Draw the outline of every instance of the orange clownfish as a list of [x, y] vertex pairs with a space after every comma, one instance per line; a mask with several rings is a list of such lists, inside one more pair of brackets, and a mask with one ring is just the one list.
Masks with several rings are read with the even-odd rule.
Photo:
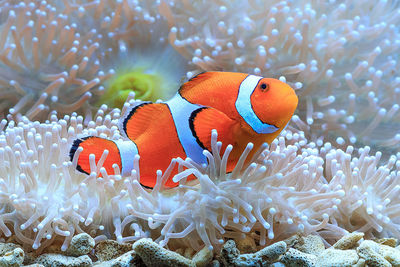
[[[77, 162], [77, 170], [86, 173], [90, 173], [89, 155], [94, 154], [97, 163], [105, 149], [110, 151], [103, 165], [108, 174], [114, 174], [113, 163], [118, 164], [122, 176], [129, 175], [133, 168], [134, 155], [139, 154], [140, 182], [143, 186], [153, 188], [156, 182], [156, 170], [164, 171], [169, 166], [171, 159], [179, 157], [184, 159], [188, 157], [200, 164], [207, 163], [203, 150], [211, 150], [211, 133], [213, 129], [217, 130], [218, 138], [223, 144], [221, 151], [229, 144], [233, 145], [233, 149], [230, 155], [226, 171], [232, 171], [245, 147], [251, 141], [256, 149], [265, 142], [271, 143], [284, 128], [291, 118], [298, 104], [298, 99], [293, 89], [288, 85], [280, 80], [241, 73], [221, 72], [204, 72], [192, 78], [181, 86], [176, 95], [168, 101], [159, 103], [144, 102], [132, 107], [120, 121], [120, 131], [130, 140], [124, 141], [115, 141], [93, 136], [75, 140], [70, 151], [71, 162], [78, 147], [83, 147]], [[172, 181], [173, 173], [165, 185], [172, 188], [178, 184]]]

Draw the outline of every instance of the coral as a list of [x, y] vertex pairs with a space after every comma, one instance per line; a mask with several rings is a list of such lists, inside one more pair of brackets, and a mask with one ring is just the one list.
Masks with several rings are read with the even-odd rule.
[[5, 266], [16, 267], [21, 266], [24, 259], [24, 251], [20, 248], [16, 248], [12, 251], [10, 251], [6, 253], [2, 256], [0, 258], [0, 266]]
[[87, 254], [92, 251], [95, 245], [95, 241], [94, 240], [91, 236], [86, 233], [81, 233], [73, 237], [67, 250], [66, 249], [66, 254], [68, 255], [77, 257], [80, 256]]
[[222, 247], [220, 253], [220, 255], [222, 262], [225, 266], [229, 266], [234, 264], [234, 262], [240, 254], [240, 252], [236, 247], [235, 241], [233, 240], [228, 240]]
[[297, 116], [293, 118], [294, 125], [306, 133], [307, 138], [322, 146], [323, 140], [342, 145], [349, 142], [361, 146], [368, 145], [394, 152], [400, 147], [400, 114], [399, 110], [400, 94], [399, 56], [400, 46], [400, 32], [397, 26], [400, 22], [400, 12], [399, 3], [395, 1], [379, 1], [373, 3], [369, 1], [287, 1], [273, 0], [269, 1], [255, 0], [249, 2], [239, 1], [177, 1], [171, 0], [162, 2], [159, 9], [171, 26], [169, 39], [172, 45], [193, 64], [193, 74], [197, 69], [235, 71], [258, 74], [267, 77], [278, 77], [283, 75], [297, 90], [300, 101]]
[[199, 251], [193, 256], [192, 261], [196, 267], [203, 267], [208, 266], [208, 264], [212, 261], [213, 257], [213, 251], [208, 249], [209, 248], [205, 247]]
[[254, 252], [255, 257], [259, 257], [262, 261], [262, 262], [271, 263], [277, 261], [281, 255], [285, 252], [286, 252], [286, 243], [282, 241], [280, 241], [264, 248], [259, 251], [255, 253]]
[[300, 251], [305, 253], [310, 254], [317, 256], [323, 251], [325, 250], [325, 247], [323, 241], [320, 236], [314, 235], [309, 235], [304, 237], [302, 236], [298, 236], [295, 238], [297, 239], [290, 241], [294, 243], [292, 247]]
[[394, 238], [381, 238], [373, 240], [375, 242], [379, 244], [386, 245], [394, 248], [395, 246], [396, 248], [396, 243], [397, 245], [398, 240]]
[[311, 254], [307, 254], [295, 249], [291, 248], [289, 248], [287, 252], [284, 254], [280, 260], [280, 262], [284, 263], [286, 267], [287, 266], [289, 267], [302, 266], [309, 267], [316, 266], [317, 258], [316, 256]]
[[236, 245], [238, 249], [241, 253], [252, 253], [256, 252], [256, 247], [255, 240], [249, 236], [247, 235], [243, 238], [239, 238], [235, 240]]
[[342, 267], [340, 266], [347, 267], [356, 266], [360, 259], [359, 258], [356, 251], [352, 250], [329, 249], [327, 249], [320, 254], [316, 262], [316, 266], [326, 267], [330, 266], [331, 267]]
[[12, 251], [16, 248], [21, 247], [18, 245], [13, 243], [9, 243], [10, 242], [6, 243], [0, 243], [0, 256], [2, 256], [6, 253], [10, 251]]
[[146, 266], [133, 250], [130, 251], [125, 253], [120, 256], [117, 257], [108, 261], [106, 261], [98, 260], [101, 262], [97, 262], [92, 266], [97, 266], [101, 267], [102, 266], [123, 267], [129, 267], [133, 266], [138, 267], [146, 267]]
[[48, 255], [47, 253], [39, 256], [35, 261], [35, 263], [40, 264], [47, 267], [53, 266], [56, 267], [87, 267], [92, 266], [92, 261], [89, 257], [88, 255], [79, 256], [79, 257], [66, 256], [58, 254], [53, 254], [49, 253]]
[[268, 266], [273, 263], [277, 262], [281, 255], [283, 255], [286, 251], [286, 243], [282, 241], [276, 243], [266, 247], [257, 252], [248, 254], [240, 254], [239, 250], [236, 248], [236, 244], [233, 240], [229, 240], [222, 246], [220, 254], [221, 260], [224, 266]]
[[95, 254], [99, 261], [107, 261], [117, 257], [128, 252], [132, 250], [132, 246], [129, 242], [129, 244], [121, 244], [113, 240], [103, 240], [105, 241], [101, 241], [96, 245], [95, 250]]
[[359, 251], [360, 256], [364, 257], [367, 263], [372, 260], [365, 256], [367, 254], [371, 256], [374, 254], [370, 252], [373, 251], [381, 256], [386, 260], [393, 266], [400, 266], [400, 251], [392, 247], [385, 245], [379, 244], [373, 241], [367, 240], [366, 240], [362, 242], [358, 248], [358, 253]]
[[143, 261], [147, 266], [195, 266], [192, 261], [174, 252], [165, 249], [155, 243], [150, 239], [145, 238], [139, 240], [134, 243], [133, 248], [136, 253]]
[[340, 239], [332, 246], [333, 248], [342, 250], [351, 249], [357, 246], [358, 245], [358, 241], [362, 239], [364, 237], [364, 233], [354, 232], [344, 236]]
[[357, 251], [358, 255], [364, 259], [365, 259], [366, 264], [374, 266], [388, 266], [388, 267], [392, 266], [389, 261], [388, 261], [376, 250], [379, 250], [378, 246], [375, 242], [368, 240], [364, 240], [357, 249]]

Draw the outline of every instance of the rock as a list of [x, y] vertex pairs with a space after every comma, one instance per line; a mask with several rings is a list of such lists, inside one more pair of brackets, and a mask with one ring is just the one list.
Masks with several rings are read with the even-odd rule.
[[357, 249], [357, 252], [360, 257], [363, 258], [368, 266], [383, 267], [390, 267], [392, 266], [389, 261], [386, 260], [383, 256], [378, 253], [379, 249], [379, 244], [369, 240], [364, 240]]
[[6, 252], [3, 256], [0, 257], [0, 266], [5, 266], [14, 267], [21, 266], [23, 262], [24, 258], [24, 251], [19, 247], [18, 247], [14, 249], [14, 250]]
[[395, 248], [398, 242], [398, 240], [394, 238], [381, 238], [379, 239], [372, 240], [375, 242], [379, 244], [386, 245], [394, 248], [394, 246]]
[[365, 260], [366, 259], [360, 258], [359, 257], [359, 261], [353, 266], [356, 267], [363, 267], [367, 266]]
[[224, 266], [267, 266], [277, 261], [282, 254], [286, 252], [286, 243], [282, 241], [276, 243], [264, 248], [256, 253], [244, 254], [239, 254], [239, 250], [236, 248], [236, 244], [232, 239], [226, 242], [221, 250], [221, 259]]
[[132, 250], [114, 259], [112, 259], [108, 261], [95, 263], [93, 266], [98, 267], [146, 267], [146, 266], [142, 260], [138, 257], [136, 253]]
[[261, 258], [253, 256], [255, 255], [253, 254], [242, 254], [240, 255], [232, 261], [232, 265], [225, 265], [224, 263], [224, 266], [244, 267], [259, 266], [263, 266]]
[[237, 257], [240, 255], [240, 251], [236, 248], [236, 245], [234, 240], [229, 240], [222, 246], [220, 254], [221, 260], [224, 266], [232, 266]]
[[286, 267], [296, 266], [309, 267], [313, 266], [317, 266], [316, 263], [317, 258], [315, 255], [309, 254], [304, 253], [298, 250], [293, 248], [289, 248], [289, 250], [284, 254], [280, 260], [280, 262], [284, 263]]
[[299, 236], [299, 241], [293, 244], [293, 248], [305, 253], [310, 254], [317, 256], [325, 250], [325, 246], [320, 236], [314, 235], [308, 235], [310, 236], [302, 237], [304, 236]]
[[147, 266], [195, 266], [191, 260], [184, 257], [177, 253], [168, 250], [163, 248], [148, 238], [144, 238], [135, 242], [132, 247], [136, 253], [143, 261]]
[[108, 261], [112, 259], [116, 258], [132, 250], [132, 244], [120, 244], [117, 242], [113, 240], [106, 240], [98, 243], [95, 247], [95, 254], [99, 261]]
[[66, 255], [72, 256], [76, 256], [76, 257], [88, 254], [94, 247], [95, 246], [95, 242], [93, 238], [89, 235], [86, 233], [81, 233], [73, 237], [67, 250], [66, 251]]
[[365, 258], [366, 262], [370, 265], [371, 260], [361, 255], [370, 255], [367, 253], [370, 253], [372, 258], [376, 257], [379, 259], [383, 258], [386, 261], [392, 265], [390, 266], [395, 266], [400, 267], [400, 251], [390, 246], [380, 244], [370, 240], [366, 240], [361, 243], [358, 249], [361, 257]]
[[354, 232], [344, 236], [335, 243], [332, 247], [336, 249], [346, 250], [347, 249], [351, 249], [357, 246], [358, 245], [358, 241], [364, 237], [364, 233]]
[[247, 253], [253, 253], [257, 251], [256, 245], [254, 239], [246, 235], [245, 238], [237, 239], [235, 239], [235, 242], [237, 247], [242, 254]]
[[193, 255], [195, 252], [192, 248], [186, 248], [183, 253], [184, 254], [180, 254], [189, 259], [192, 259]]
[[208, 265], [211, 261], [213, 258], [213, 251], [209, 249], [206, 247], [205, 247], [199, 251], [193, 256], [192, 261], [196, 267], [204, 267]]
[[218, 260], [214, 260], [207, 266], [210, 267], [220, 267], [220, 262]]
[[89, 257], [88, 255], [78, 256], [80, 257], [67, 256], [59, 254], [46, 253], [48, 254], [43, 254], [38, 257], [35, 261], [35, 263], [41, 264], [46, 267], [81, 267], [92, 266], [92, 261]]
[[343, 250], [333, 249], [334, 248], [325, 250], [318, 256], [316, 264], [320, 267], [349, 267], [353, 266], [357, 264], [359, 260], [359, 256], [355, 250]]
[[400, 251], [390, 246], [385, 245], [376, 243], [378, 244], [377, 248], [378, 248], [377, 252], [387, 260], [391, 265], [396, 267], [400, 267]]
[[24, 258], [23, 265], [30, 265], [34, 264], [34, 262], [38, 255], [36, 253], [32, 252], [27, 252], [29, 253], [25, 253]]
[[173, 251], [181, 255], [186, 257], [187, 258], [191, 258], [191, 254], [190, 256], [186, 255], [184, 255], [185, 250], [183, 248], [179, 248]]
[[17, 248], [21, 248], [22, 247], [18, 245], [13, 243], [0, 243], [0, 256], [2, 256], [8, 252], [13, 251]]
[[62, 243], [58, 242], [54, 242], [42, 250], [40, 254], [61, 254], [65, 255], [65, 251], [62, 251], [61, 249]]
[[280, 241], [264, 248], [253, 254], [257, 257], [261, 258], [263, 263], [271, 264], [272, 263], [278, 261], [279, 257], [285, 253], [287, 248], [286, 244], [284, 241]]

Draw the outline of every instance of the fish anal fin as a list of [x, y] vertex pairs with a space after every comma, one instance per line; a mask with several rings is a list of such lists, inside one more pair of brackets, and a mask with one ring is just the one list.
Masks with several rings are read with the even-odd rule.
[[121, 159], [118, 147], [113, 141], [106, 139], [92, 136], [88, 136], [88, 137], [77, 139], [74, 141], [70, 151], [70, 157], [71, 161], [73, 161], [75, 154], [79, 147], [82, 147], [83, 149], [79, 155], [76, 168], [81, 172], [88, 174], [91, 172], [89, 157], [90, 153], [95, 155], [95, 162], [97, 166], [97, 164], [103, 154], [104, 150], [108, 150], [108, 154], [102, 166], [106, 169], [108, 175], [114, 175], [113, 164], [118, 164], [120, 171], [122, 167], [121, 163]]
[[223, 142], [223, 150], [227, 145], [232, 144], [233, 146], [234, 138], [233, 130], [236, 124], [236, 122], [223, 113], [216, 109], [207, 107], [206, 107], [195, 110], [190, 117], [190, 126], [195, 137], [198, 143], [205, 149], [211, 151], [211, 133], [213, 129], [217, 130], [218, 136], [218, 140]]

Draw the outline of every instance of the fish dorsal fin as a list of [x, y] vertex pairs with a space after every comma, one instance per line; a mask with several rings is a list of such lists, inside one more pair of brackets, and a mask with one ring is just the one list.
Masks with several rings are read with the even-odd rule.
[[204, 82], [204, 81], [209, 79], [218, 73], [219, 72], [203, 72], [201, 73], [200, 73], [191, 78], [179, 88], [179, 94], [183, 97], [185, 97], [186, 93], [187, 95], [191, 89], [195, 87], [200, 83]]
[[125, 126], [125, 122], [135, 113], [136, 109], [143, 105], [143, 104], [150, 103], [152, 103], [148, 101], [136, 101], [136, 102], [129, 107], [128, 107], [127, 111], [123, 113], [119, 119], [118, 123], [118, 127], [120, 131], [121, 135], [128, 138], [128, 137], [126, 134]]
[[120, 128], [121, 132], [128, 138], [134, 141], [141, 135], [145, 133], [152, 127], [158, 127], [156, 123], [165, 111], [165, 104], [159, 103], [143, 102], [131, 108], [127, 114], [122, 121]]

